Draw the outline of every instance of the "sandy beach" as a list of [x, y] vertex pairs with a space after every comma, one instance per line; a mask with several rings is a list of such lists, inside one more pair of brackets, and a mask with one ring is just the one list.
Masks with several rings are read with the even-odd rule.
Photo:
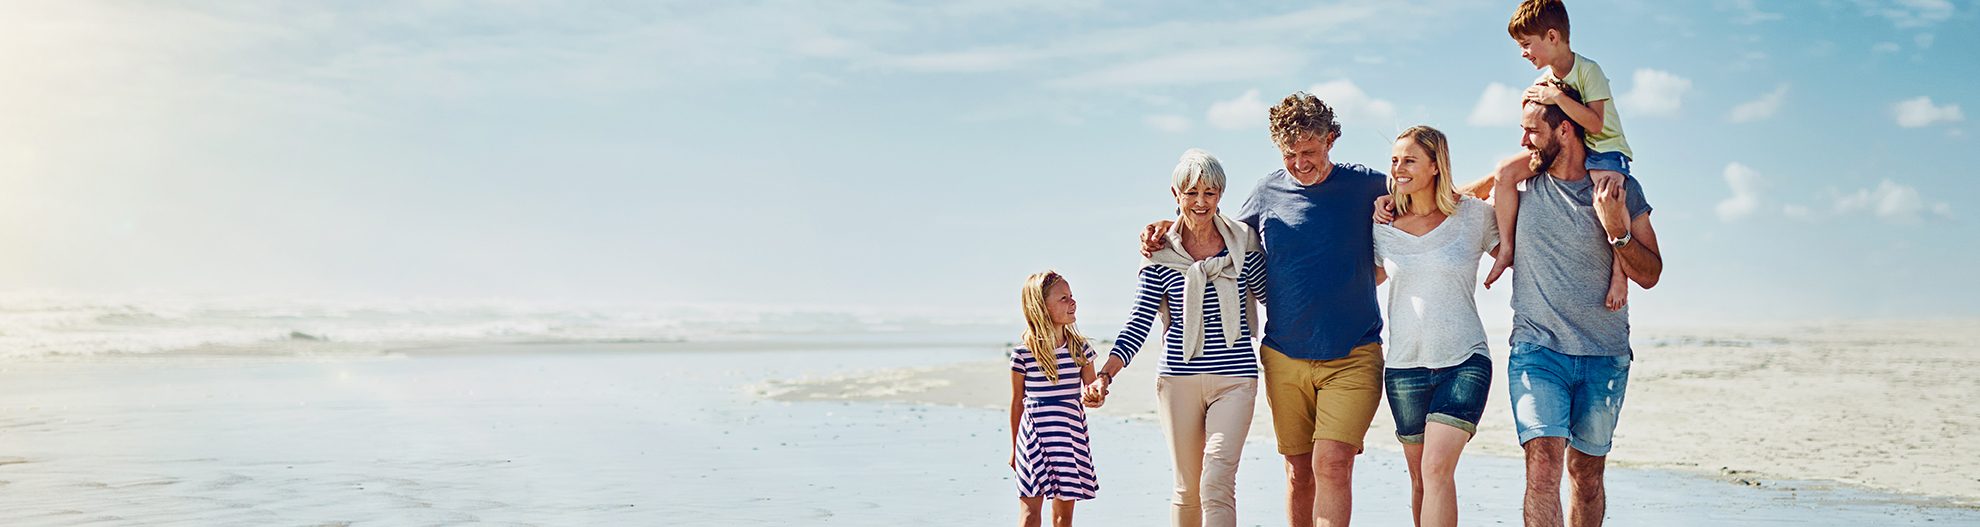
[[[1980, 326], [1968, 321], [1779, 325], [1729, 329], [1637, 329], [1630, 390], [1611, 459], [1619, 465], [1673, 470], [1721, 479], [1730, 484], [1793, 491], [1842, 485], [1900, 493], [1918, 503], [1965, 506], [1980, 506], [1980, 438], [1980, 413], [1973, 402], [1973, 373], [1980, 369]], [[984, 360], [935, 367], [894, 369], [833, 378], [778, 381], [762, 387], [764, 394], [783, 400], [841, 400], [890, 401], [1003, 410], [1009, 385], [992, 350]], [[1518, 457], [1504, 391], [1505, 331], [1492, 334], [1495, 367], [1494, 392], [1469, 452]], [[1123, 373], [1109, 402], [1094, 414], [1154, 421], [1153, 364], [1137, 364]], [[1370, 447], [1400, 451], [1386, 406], [1377, 415], [1367, 439]], [[1252, 432], [1253, 450], [1270, 451], [1270, 420], [1262, 403]]]
[[[478, 344], [385, 353], [326, 355], [166, 354], [22, 357], [0, 365], [0, 511], [4, 525], [1003, 525], [1014, 515], [1003, 402], [1008, 387], [996, 342], [971, 337], [895, 334], [823, 339], [777, 338], [742, 342]], [[1935, 460], [1903, 445], [1950, 452], [1965, 444], [1934, 435], [1890, 436], [1931, 418], [1959, 424], [1961, 405], [1915, 421], [1877, 406], [1906, 400], [1955, 401], [1964, 348], [1937, 340], [1892, 340], [1886, 328], [1647, 338], [1618, 453], [1627, 465], [1610, 470], [1612, 525], [1948, 525], [1980, 523], [1980, 512], [1940, 493], [1887, 494], [1835, 481], [1862, 481], [1869, 485], [1952, 484], [1973, 465], [1969, 456]], [[1103, 497], [1080, 506], [1081, 525], [1148, 525], [1166, 523], [1169, 470], [1162, 434], [1148, 411], [1150, 367], [1137, 366], [1125, 377], [1111, 404], [1092, 415]], [[1494, 405], [1488, 427], [1458, 472], [1465, 517], [1493, 525], [1518, 518], [1520, 463], [1511, 452], [1502, 409]], [[1385, 425], [1370, 434], [1372, 448], [1356, 466], [1357, 525], [1407, 524], [1406, 472]], [[1277, 525], [1283, 482], [1267, 429], [1255, 430], [1239, 474], [1240, 516], [1245, 525]], [[1864, 460], [1851, 449], [1878, 446], [1837, 439], [1852, 418], [1886, 429], [1888, 458]], [[1874, 393], [1828, 396], [1834, 410], [1777, 409], [1836, 386], [1878, 385]], [[1734, 427], [1725, 416], [1680, 418], [1716, 398], [1718, 411], [1773, 417]], [[1872, 341], [1883, 351], [1879, 369], [1846, 365]], [[1762, 447], [1793, 444], [1806, 437], [1808, 451], [1776, 453]], [[1716, 443], [1758, 442], [1714, 449], [1687, 443], [1697, 436]], [[1939, 381], [1894, 388], [1901, 375]], [[1842, 381], [1860, 370], [1872, 376], [1851, 385]]]

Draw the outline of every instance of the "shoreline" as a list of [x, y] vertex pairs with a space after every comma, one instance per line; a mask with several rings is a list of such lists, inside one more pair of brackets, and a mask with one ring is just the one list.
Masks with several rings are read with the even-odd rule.
[[[1674, 471], [1738, 485], [1793, 492], [1836, 486], [1890, 494], [1890, 503], [1980, 510], [1980, 456], [1960, 454], [1980, 449], [1980, 409], [1965, 401], [1971, 382], [1959, 382], [1960, 371], [1980, 371], [1980, 331], [1951, 323], [1924, 322], [1640, 331], [1635, 338], [1630, 388], [1610, 465]], [[856, 401], [968, 407], [1002, 412], [1010, 394], [1000, 349], [985, 348], [984, 359], [934, 366], [886, 369], [815, 378], [773, 380], [749, 387], [755, 396], [778, 401]], [[1503, 375], [1507, 349], [1493, 345], [1493, 390], [1469, 452], [1514, 459], [1522, 457], [1512, 431]], [[1092, 415], [1156, 421], [1153, 382], [1157, 366], [1139, 362], [1123, 371], [1107, 404]], [[1400, 453], [1386, 401], [1370, 427], [1365, 446]], [[1266, 453], [1273, 450], [1271, 419], [1261, 398], [1248, 440]], [[1490, 332], [1490, 343], [1506, 342], [1504, 330]]]

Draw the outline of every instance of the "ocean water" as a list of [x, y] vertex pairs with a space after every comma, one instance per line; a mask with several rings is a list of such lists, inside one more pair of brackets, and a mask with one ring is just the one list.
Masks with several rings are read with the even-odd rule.
[[[11, 361], [0, 367], [0, 502], [0, 525], [1005, 525], [1014, 522], [1016, 505], [1006, 457], [1008, 416], [993, 410], [878, 403], [768, 401], [752, 389], [767, 380], [978, 360], [1000, 353], [995, 347], [888, 343], [864, 348], [835, 342], [711, 349], [685, 343], [467, 345], [442, 352], [363, 356], [122, 355]], [[1980, 525], [1980, 511], [1916, 504], [1902, 497], [1831, 488], [1759, 489], [1669, 472], [1612, 468], [1609, 475], [1610, 525]], [[1167, 522], [1168, 463], [1161, 433], [1153, 423], [1099, 415], [1092, 422], [1101, 499], [1079, 505], [1079, 524], [1156, 526]], [[1459, 468], [1460, 497], [1465, 525], [1518, 525], [1519, 460], [1472, 455]], [[1356, 525], [1408, 525], [1407, 482], [1399, 455], [1371, 449], [1357, 464]], [[1240, 515], [1245, 525], [1283, 525], [1281, 467], [1266, 438], [1253, 438], [1239, 476]]]
[[954, 340], [957, 336], [977, 336], [996, 331], [972, 313], [936, 314], [865, 309], [702, 305], [568, 305], [490, 301], [389, 301], [373, 302], [248, 299], [100, 298], [18, 295], [0, 295], [0, 357], [70, 356], [188, 352], [208, 354], [289, 355], [341, 355], [374, 353], [393, 349], [505, 343], [605, 343], [746, 341], [871, 342], [908, 337]]

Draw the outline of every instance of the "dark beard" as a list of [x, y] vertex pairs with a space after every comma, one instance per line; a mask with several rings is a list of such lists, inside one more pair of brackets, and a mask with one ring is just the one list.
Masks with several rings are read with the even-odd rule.
[[1541, 146], [1536, 148], [1538, 155], [1530, 157], [1529, 164], [1530, 169], [1536, 174], [1544, 173], [1550, 168], [1561, 152], [1561, 150], [1558, 144], [1550, 144], [1552, 145]]

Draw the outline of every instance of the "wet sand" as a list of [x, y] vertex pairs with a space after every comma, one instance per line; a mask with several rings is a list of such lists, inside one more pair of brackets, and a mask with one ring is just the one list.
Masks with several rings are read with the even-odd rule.
[[[814, 349], [796, 342], [783, 350], [665, 344], [500, 346], [485, 351], [336, 358], [140, 357], [12, 361], [0, 367], [0, 522], [7, 525], [815, 525], [1005, 525], [1014, 515], [1013, 483], [1003, 455], [1008, 441], [1002, 412], [919, 402], [778, 400], [882, 370], [960, 371], [996, 352], [993, 345]], [[1623, 525], [1878, 524], [1954, 525], [1980, 523], [1980, 512], [1846, 488], [1786, 490], [1732, 485], [1668, 470], [1613, 469], [1611, 523]], [[1132, 416], [1123, 406], [1093, 417], [1102, 498], [1079, 506], [1082, 525], [1165, 524], [1169, 474], [1160, 432], [1151, 421]], [[1518, 461], [1474, 454], [1459, 473], [1466, 524], [1516, 524]], [[1397, 454], [1373, 449], [1357, 467], [1359, 525], [1407, 525], [1406, 477]], [[1245, 525], [1280, 525], [1281, 473], [1269, 443], [1253, 441], [1240, 474], [1240, 511]], [[887, 382], [864, 391], [895, 398], [931, 391], [912, 382]], [[982, 374], [996, 379], [1004, 370], [996, 365]]]
[[[1980, 324], [1963, 322], [1791, 325], [1737, 329], [1639, 330], [1629, 392], [1611, 459], [1616, 465], [1673, 469], [1743, 485], [1787, 490], [1842, 485], [1896, 492], [1922, 503], [1980, 506], [1980, 408], [1972, 399], [1976, 377], [1980, 379]], [[1008, 379], [999, 375], [1000, 359], [988, 357], [968, 364], [874, 372], [834, 379], [774, 383], [766, 391], [785, 400], [877, 400], [1002, 409], [1008, 400]], [[1494, 390], [1469, 452], [1511, 457], [1519, 456], [1505, 395], [1505, 332], [1494, 333]], [[1102, 414], [1154, 421], [1153, 364], [1138, 364], [1124, 372]], [[1370, 447], [1399, 451], [1386, 404], [1378, 413], [1367, 439]], [[1251, 438], [1271, 438], [1269, 414], [1261, 401]]]

